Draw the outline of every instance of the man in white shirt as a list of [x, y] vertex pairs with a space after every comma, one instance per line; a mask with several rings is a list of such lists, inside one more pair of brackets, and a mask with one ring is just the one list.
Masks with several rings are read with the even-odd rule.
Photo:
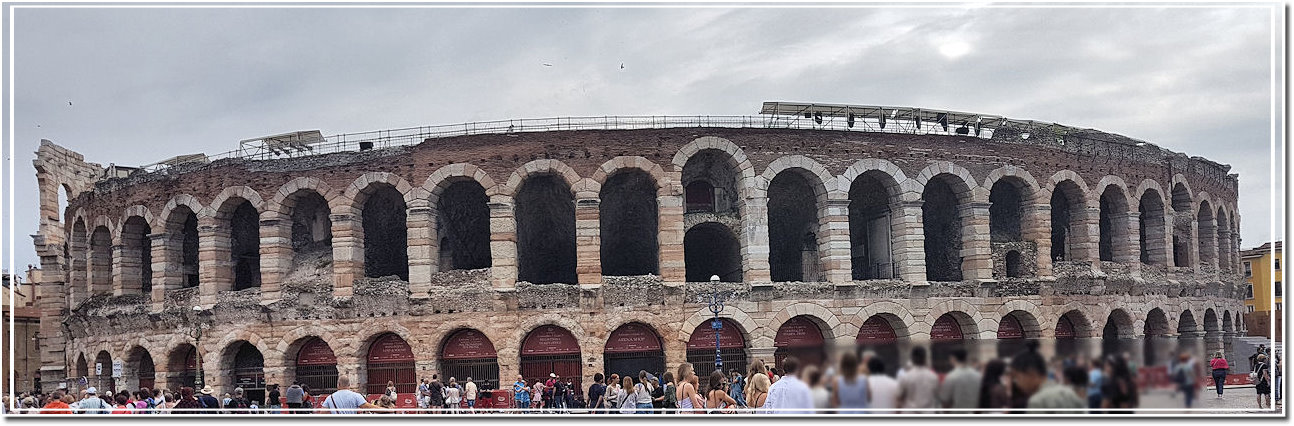
[[467, 379], [464, 391], [464, 398], [467, 402], [469, 412], [474, 413], [474, 408], [477, 400], [478, 388], [470, 376]]
[[327, 397], [323, 403], [323, 407], [330, 409], [332, 414], [356, 414], [358, 409], [367, 409], [378, 408], [378, 406], [368, 403], [363, 396], [349, 389], [350, 385], [350, 381], [348, 376], [342, 375], [337, 378], [337, 384], [338, 390]]
[[885, 365], [882, 359], [878, 357], [873, 357], [868, 360], [867, 367], [869, 373], [867, 380], [870, 400], [868, 413], [893, 414], [898, 405], [899, 384], [896, 380], [885, 374]]
[[[926, 364], [926, 348], [918, 346], [913, 349], [911, 355], [912, 368], [900, 377], [898, 381], [900, 387], [899, 402], [901, 408], [910, 409], [927, 409], [938, 408], [938, 401], [936, 394], [939, 384], [939, 378]], [[934, 413], [934, 410], [914, 410], [910, 413]]]
[[784, 375], [770, 387], [766, 402], [761, 408], [761, 412], [777, 414], [813, 414], [814, 405], [812, 399], [812, 392], [806, 384], [798, 379], [799, 360], [795, 357], [791, 356], [782, 361]]

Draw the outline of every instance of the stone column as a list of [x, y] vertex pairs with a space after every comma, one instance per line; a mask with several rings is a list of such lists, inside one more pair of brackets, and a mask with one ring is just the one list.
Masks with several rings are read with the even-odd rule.
[[1051, 251], [1052, 244], [1051, 237], [1051, 207], [1049, 203], [1038, 203], [1025, 207], [1024, 213], [1028, 219], [1023, 222], [1026, 229], [1022, 229], [1022, 236], [1025, 241], [1034, 241], [1037, 251], [1035, 261], [1035, 278], [1053, 278]]
[[492, 261], [492, 266], [490, 271], [492, 287], [496, 289], [515, 289], [518, 271], [516, 235], [516, 224], [512, 198], [507, 196], [493, 195], [489, 204], [490, 216], [490, 242]]
[[924, 246], [924, 232], [922, 220], [923, 200], [914, 200], [890, 203], [891, 219], [892, 262], [897, 265], [898, 274], [901, 279], [914, 285], [928, 285], [927, 279]]
[[[181, 242], [173, 243], [168, 233], [160, 232], [147, 235], [151, 242], [151, 256], [152, 264], [147, 266], [152, 268], [153, 274], [151, 293], [151, 311], [159, 312], [165, 309], [166, 291], [181, 288], [183, 281], [180, 259], [171, 259], [172, 245], [177, 245]], [[173, 253], [181, 253], [180, 248]], [[157, 383], [164, 383], [160, 379]]]
[[[1140, 216], [1138, 211], [1130, 211], [1125, 213], [1124, 226], [1126, 230], [1124, 239], [1116, 237], [1113, 249], [1114, 253], [1114, 261], [1125, 265], [1132, 276], [1136, 277], [1140, 277]], [[1114, 220], [1118, 217], [1112, 217]]]
[[428, 207], [422, 206], [412, 206], [407, 209], [406, 219], [409, 274], [409, 285], [411, 297], [417, 299], [428, 298], [431, 285], [431, 275], [439, 271], [439, 246], [438, 239], [435, 233], [435, 210]]
[[1101, 271], [1099, 244], [1100, 238], [1100, 229], [1099, 225], [1100, 215], [1099, 207], [1089, 207], [1080, 212], [1079, 224], [1071, 232], [1070, 238], [1076, 240], [1071, 252], [1075, 260], [1090, 262], [1092, 271], [1097, 272]]
[[[769, 368], [774, 367], [776, 347], [768, 346], [754, 347], [752, 346], [747, 348], [747, 361], [748, 365], [756, 360], [761, 360]], [[749, 341], [748, 344], [752, 344]]]
[[112, 246], [112, 261], [114, 266], [112, 270], [112, 287], [113, 295], [118, 296], [128, 294], [140, 294], [142, 287], [141, 283], [142, 275], [141, 271], [142, 265], [139, 249], [130, 247], [122, 241]]
[[1224, 226], [1218, 228], [1218, 258], [1218, 270], [1221, 272], [1230, 272], [1234, 269], [1234, 265], [1231, 261], [1233, 248], [1231, 246], [1231, 242], [1232, 234], [1229, 228]]
[[214, 220], [209, 218], [204, 218], [199, 220], [198, 228], [199, 240], [198, 254], [200, 283], [199, 296], [199, 305], [205, 309], [209, 309], [217, 303], [217, 296], [220, 292], [232, 289], [232, 278], [229, 230], [216, 224]]
[[355, 279], [363, 277], [364, 273], [363, 230], [361, 221], [357, 216], [343, 213], [339, 214], [335, 213], [329, 216], [332, 224], [333, 272], [333, 296], [339, 298], [350, 298], [353, 294], [353, 287]]
[[1199, 224], [1193, 212], [1187, 211], [1179, 214], [1186, 216], [1190, 225], [1189, 235], [1188, 254], [1189, 262], [1192, 268], [1198, 273], [1200, 270], [1200, 253], [1201, 243], [1198, 232]]
[[259, 229], [259, 248], [261, 272], [261, 304], [268, 305], [280, 300], [282, 284], [291, 269], [292, 261], [294, 255], [291, 239], [291, 222], [290, 218], [261, 219]]
[[599, 288], [602, 281], [602, 271], [600, 265], [600, 199], [596, 198], [596, 194], [583, 194], [575, 202], [575, 233], [577, 261], [576, 265], [577, 281], [581, 286], [589, 288]]
[[989, 209], [990, 203], [973, 203], [962, 203], [959, 207], [959, 216], [962, 222], [962, 236], [963, 246], [961, 251], [963, 280], [987, 281], [992, 279], [993, 262], [990, 241], [989, 218]]
[[834, 283], [847, 283], [852, 281], [851, 246], [849, 230], [848, 199], [828, 199], [826, 203], [826, 216], [821, 219], [820, 233], [823, 235], [819, 240], [820, 263], [825, 274], [826, 281]]
[[667, 177], [658, 184], [662, 185], [664, 194], [657, 197], [658, 209], [658, 218], [659, 273], [664, 283], [681, 284], [686, 281], [686, 271], [684, 257], [684, 216], [685, 210], [683, 192], [681, 184], [681, 172], [666, 172]]
[[[769, 261], [770, 248], [769, 243], [768, 210], [768, 197], [760, 196], [746, 196], [741, 213], [741, 217], [743, 232], [739, 236], [742, 248], [743, 272], [743, 280], [748, 283], [764, 283], [771, 282], [771, 271]], [[749, 188], [745, 191], [754, 191]]]

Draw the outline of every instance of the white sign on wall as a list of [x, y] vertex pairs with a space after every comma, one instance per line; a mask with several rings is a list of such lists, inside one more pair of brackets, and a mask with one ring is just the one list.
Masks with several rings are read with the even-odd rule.
[[119, 378], [123, 377], [123, 373], [124, 365], [123, 361], [119, 360], [114, 360], [112, 366], [112, 377]]
[[102, 375], [103, 365], [102, 363], [96, 363], [95, 372], [96, 376], [101, 375]]

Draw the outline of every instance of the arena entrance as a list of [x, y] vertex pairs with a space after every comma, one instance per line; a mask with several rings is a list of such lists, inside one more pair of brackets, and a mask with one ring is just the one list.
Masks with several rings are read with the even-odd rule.
[[489, 338], [479, 331], [474, 329], [462, 329], [453, 333], [442, 346], [440, 357], [440, 370], [446, 381], [451, 377], [457, 378], [460, 382], [464, 382], [468, 376], [477, 384], [479, 389], [500, 389], [499, 369], [496, 350]]
[[416, 391], [417, 382], [414, 358], [411, 348], [405, 340], [395, 333], [385, 333], [375, 339], [369, 347], [367, 358], [367, 377], [365, 391], [368, 395], [385, 393], [388, 382], [393, 382], [397, 389], [397, 393], [412, 393]]
[[618, 374], [623, 377], [627, 375], [636, 377], [640, 371], [646, 371], [659, 377], [665, 370], [665, 356], [661, 338], [650, 326], [635, 322], [622, 325], [612, 332], [604, 348], [604, 373], [608, 377], [612, 374]]
[[296, 382], [309, 386], [313, 394], [325, 394], [335, 392], [337, 388], [337, 381], [338, 377], [337, 362], [334, 352], [326, 342], [317, 337], [312, 337], [303, 344], [297, 354], [295, 371], [296, 377]]
[[774, 354], [775, 365], [780, 369], [784, 360], [790, 356], [796, 357], [800, 362], [800, 366], [821, 366], [826, 361], [825, 346], [825, 340], [819, 327], [810, 317], [802, 315], [791, 318], [780, 327], [776, 334], [774, 344], [776, 350]]
[[578, 341], [567, 329], [554, 325], [543, 325], [531, 331], [523, 341], [520, 358], [521, 372], [524, 380], [528, 383], [547, 380], [553, 372], [564, 382], [573, 383], [575, 395], [582, 395], [582, 381], [581, 354]]
[[183, 387], [194, 387], [196, 382], [197, 372], [197, 363], [196, 348], [189, 344], [183, 344], [171, 352], [168, 358], [168, 387], [173, 390]]
[[116, 392], [116, 382], [112, 375], [112, 362], [110, 354], [106, 351], [102, 351], [97, 354], [95, 362], [95, 379], [92, 383], [100, 392], [109, 391]]
[[[708, 377], [715, 369], [716, 342], [723, 362], [722, 368], [725, 372], [735, 370], [745, 373], [747, 368], [746, 342], [743, 336], [742, 330], [736, 322], [727, 318], [720, 318], [721, 328], [716, 332], [713, 325], [713, 320], [704, 320], [692, 333], [687, 344], [686, 360], [693, 365], [694, 371], [699, 377]], [[715, 341], [718, 333], [718, 342]]]
[[860, 357], [864, 351], [871, 351], [886, 364], [884, 373], [894, 375], [900, 365], [900, 349], [896, 331], [889, 321], [878, 314], [868, 318], [860, 328], [856, 340]]
[[930, 333], [931, 347], [929, 365], [938, 373], [943, 374], [952, 370], [950, 358], [955, 349], [964, 349], [970, 354], [974, 353], [964, 337], [964, 329], [952, 312], [942, 315], [936, 320]]
[[252, 401], [263, 401], [265, 397], [266, 382], [264, 372], [264, 361], [262, 353], [253, 345], [245, 341], [238, 346], [233, 359], [232, 377], [234, 386], [243, 388], [245, 397]]

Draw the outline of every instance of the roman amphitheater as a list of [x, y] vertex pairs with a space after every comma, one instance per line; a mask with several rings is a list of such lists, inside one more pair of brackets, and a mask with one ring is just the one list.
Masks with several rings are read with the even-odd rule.
[[[768, 103], [760, 116], [614, 117], [499, 121], [321, 137], [318, 132], [299, 132], [243, 142], [238, 151], [220, 155], [185, 155], [144, 167], [103, 166], [45, 140], [34, 161], [40, 188], [40, 230], [33, 240], [41, 258], [42, 370], [46, 391], [64, 380], [115, 389], [193, 385], [198, 372], [220, 393], [242, 385], [255, 395], [268, 383], [304, 382], [326, 393], [342, 375], [379, 393], [389, 379], [410, 393], [418, 377], [469, 375], [489, 389], [518, 375], [546, 378], [551, 371], [587, 384], [594, 372], [662, 371], [689, 360], [708, 373], [718, 351], [729, 371], [758, 358], [773, 363], [790, 354], [815, 362], [834, 348], [866, 346], [897, 365], [914, 344], [931, 345], [937, 354], [962, 345], [980, 359], [1013, 353], [1026, 339], [1040, 340], [1045, 355], [1121, 351], [1157, 365], [1178, 347], [1225, 350], [1239, 331], [1244, 285], [1238, 267], [1237, 177], [1230, 167], [1103, 131], [987, 115], [908, 108]], [[711, 293], [725, 297], [721, 329], [712, 329]]]

